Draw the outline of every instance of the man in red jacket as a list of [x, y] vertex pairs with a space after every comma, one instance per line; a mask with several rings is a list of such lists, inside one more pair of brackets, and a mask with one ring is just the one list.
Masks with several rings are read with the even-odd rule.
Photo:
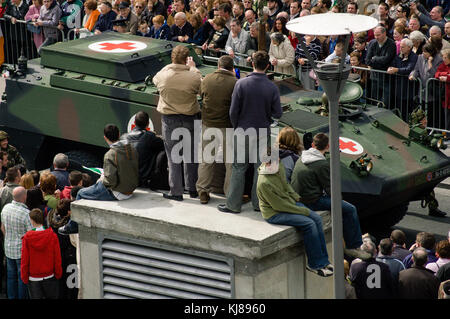
[[39, 209], [33, 209], [30, 213], [30, 218], [33, 229], [27, 232], [24, 236], [22, 240], [21, 273], [21, 279], [28, 287], [31, 299], [58, 299], [59, 285], [58, 280], [62, 276], [61, 253], [58, 238], [51, 228], [44, 229], [43, 225], [44, 219], [43, 212]]

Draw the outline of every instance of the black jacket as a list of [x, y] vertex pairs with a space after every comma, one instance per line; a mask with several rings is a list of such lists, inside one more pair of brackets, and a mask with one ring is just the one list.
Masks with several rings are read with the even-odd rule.
[[155, 169], [157, 155], [162, 151], [164, 151], [164, 144], [162, 139], [158, 137], [152, 132], [137, 128], [135, 128], [129, 133], [124, 135], [123, 139], [124, 138], [132, 145], [133, 145], [138, 153], [139, 173], [139, 186], [144, 187], [148, 187], [149, 182]]
[[399, 297], [402, 299], [437, 299], [440, 282], [439, 281], [431, 270], [414, 265], [411, 268], [404, 270], [399, 273], [399, 284], [398, 288], [399, 292]]
[[112, 10], [109, 11], [109, 12], [104, 15], [105, 14], [100, 14], [96, 23], [94, 27], [94, 30], [98, 30], [102, 32], [109, 31], [107, 30], [111, 31], [113, 30], [113, 26], [112, 21], [116, 20], [117, 14]]
[[212, 31], [207, 42], [209, 45], [212, 41], [214, 44], [214, 48], [217, 48], [224, 49], [229, 35], [229, 31], [227, 27], [224, 27], [221, 31], [217, 31], [213, 30]]
[[[352, 264], [350, 270], [350, 280], [355, 288], [356, 294], [358, 299], [387, 299], [395, 297], [393, 281], [391, 275], [388, 265], [387, 265], [372, 258], [366, 261], [357, 262]], [[380, 279], [376, 277], [380, 275]]]
[[17, 19], [24, 20], [25, 18], [26, 13], [28, 12], [29, 6], [26, 2], [25, 0], [24, 0], [19, 8], [10, 2], [7, 5], [4, 17], [7, 19], [11, 19], [12, 17]]
[[182, 26], [184, 27], [180, 28], [174, 24], [171, 26], [170, 31], [171, 31], [170, 40], [178, 42], [178, 36], [184, 36], [188, 35], [191, 39], [194, 35], [194, 31], [192, 25], [188, 22], [187, 22]]
[[382, 70], [387, 70], [392, 63], [396, 55], [396, 45], [394, 40], [387, 38], [385, 42], [381, 48], [375, 38], [369, 43], [366, 58], [366, 65], [370, 66], [375, 69]]

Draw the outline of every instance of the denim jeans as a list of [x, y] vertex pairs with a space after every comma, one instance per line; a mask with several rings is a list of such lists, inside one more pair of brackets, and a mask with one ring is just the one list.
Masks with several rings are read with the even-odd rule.
[[104, 185], [102, 181], [99, 181], [93, 185], [89, 186], [90, 187], [80, 189], [77, 195], [76, 200], [83, 199], [93, 200], [108, 201], [112, 201], [117, 200], [112, 194]]
[[[322, 224], [322, 218], [315, 212], [311, 210], [309, 216], [298, 214], [280, 212], [266, 220], [272, 224], [293, 226], [302, 231], [303, 231], [305, 249], [308, 259], [308, 266], [313, 269], [320, 269], [330, 264], [328, 257]], [[306, 207], [301, 202], [296, 202], [297, 206]]]
[[21, 277], [20, 271], [21, 263], [21, 259], [11, 259], [6, 256], [7, 264], [7, 295], [8, 299], [28, 299], [28, 290], [26, 285], [22, 282]]
[[253, 208], [259, 210], [259, 202], [256, 191], [257, 189], [258, 169], [261, 164], [260, 149], [270, 142], [270, 135], [268, 141], [266, 140], [267, 136], [248, 136], [236, 134], [233, 136], [234, 142], [234, 158], [228, 190], [226, 194], [227, 199], [226, 206], [233, 211], [240, 212], [242, 204], [242, 198], [244, 194], [245, 186], [245, 175], [250, 163], [253, 163], [254, 170], [253, 175], [253, 181], [251, 193], [251, 199]]
[[[355, 206], [343, 200], [342, 201], [342, 212], [343, 232], [346, 248], [350, 249], [359, 248], [362, 244], [362, 236], [357, 211]], [[307, 204], [306, 206], [311, 209], [316, 211], [327, 210], [331, 210], [331, 200], [330, 196], [325, 195], [315, 202]]]

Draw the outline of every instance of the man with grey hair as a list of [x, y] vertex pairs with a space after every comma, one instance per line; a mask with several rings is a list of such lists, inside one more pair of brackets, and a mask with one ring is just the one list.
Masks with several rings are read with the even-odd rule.
[[385, 299], [395, 297], [395, 292], [392, 277], [388, 265], [375, 259], [376, 251], [376, 245], [371, 241], [366, 241], [361, 245], [360, 249], [366, 252], [372, 256], [371, 258], [354, 263], [351, 264], [349, 275], [351, 283], [355, 287], [355, 291], [358, 299]]
[[252, 9], [247, 9], [245, 12], [245, 21], [242, 28], [246, 31], [249, 32], [250, 30], [250, 26], [255, 22], [257, 17], [256, 12]]
[[436, 6], [431, 9], [429, 13], [421, 3], [411, 2], [410, 7], [411, 12], [418, 16], [421, 25], [426, 25], [430, 27], [434, 25], [438, 26], [443, 32], [446, 21], [444, 17], [444, 12], [442, 6]]
[[53, 160], [53, 171], [51, 171], [51, 174], [55, 176], [57, 180], [57, 187], [61, 192], [66, 186], [70, 186], [69, 177], [68, 166], [69, 168], [69, 160], [67, 155], [62, 153], [57, 153], [59, 154], [56, 154]]
[[194, 34], [193, 28], [191, 24], [187, 21], [187, 17], [185, 13], [183, 12], [177, 12], [174, 17], [174, 23], [171, 27], [170, 29], [171, 35], [170, 34], [171, 41], [182, 42], [187, 42], [189, 38], [193, 38]]
[[240, 20], [236, 18], [233, 18], [230, 24], [231, 28], [225, 47], [225, 51], [233, 58], [235, 64], [244, 66], [246, 65], [246, 61], [244, 57], [236, 54], [236, 53], [243, 54], [247, 53], [248, 45], [248, 40], [249, 36], [248, 32], [242, 29]]
[[[255, 21], [250, 25], [249, 32], [247, 51], [246, 55], [250, 56], [246, 59], [250, 66], [251, 64], [251, 57], [252, 53], [258, 51], [258, 38], [259, 26], [259, 22]], [[271, 42], [270, 37], [268, 31], [264, 34], [266, 35], [265, 42], [266, 48], [266, 52], [269, 52], [270, 44]]]
[[413, 71], [418, 58], [416, 54], [412, 52], [413, 44], [412, 40], [406, 38], [401, 40], [400, 47], [400, 53], [396, 55], [391, 65], [387, 70], [387, 74], [398, 75], [400, 76], [395, 76], [392, 82], [397, 92], [402, 92], [402, 94], [395, 94], [394, 107], [401, 109], [402, 119], [407, 119], [409, 114], [413, 111], [413, 104], [414, 86], [417, 84], [408, 80], [407, 76]]
[[26, 232], [32, 229], [31, 222], [29, 216], [29, 210], [25, 204], [27, 196], [27, 192], [25, 188], [20, 185], [13, 190], [13, 201], [5, 206], [2, 211], [1, 218], [1, 229], [4, 235], [4, 246], [7, 265], [7, 291], [8, 299], [28, 299], [28, 293], [26, 285], [22, 282], [20, 274], [21, 268], [21, 260], [22, 238]]
[[288, 13], [284, 11], [281, 11], [277, 14], [276, 19], [277, 19], [282, 17], [286, 19], [286, 21], [289, 21], [289, 15]]
[[398, 286], [399, 298], [404, 299], [437, 299], [440, 282], [439, 281], [431, 270], [425, 268], [429, 254], [425, 248], [420, 247], [415, 249], [412, 255], [413, 265], [411, 268], [404, 270], [399, 273], [399, 284]]
[[438, 38], [442, 40], [442, 44], [441, 55], [443, 51], [450, 48], [450, 43], [442, 37], [442, 32], [441, 28], [435, 25], [429, 29], [429, 37], [430, 35], [429, 41], [434, 37]]

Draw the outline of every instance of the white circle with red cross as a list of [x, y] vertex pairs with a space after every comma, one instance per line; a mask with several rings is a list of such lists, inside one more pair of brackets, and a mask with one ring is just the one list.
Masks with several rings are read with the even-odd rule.
[[341, 152], [351, 155], [359, 155], [363, 153], [364, 149], [361, 144], [351, 139], [344, 137], [340, 137], [339, 140], [339, 148]]
[[147, 44], [138, 41], [126, 40], [106, 40], [104, 41], [96, 42], [89, 45], [88, 48], [93, 51], [107, 53], [126, 53], [139, 51], [145, 49], [147, 46]]
[[[127, 128], [128, 133], [132, 131], [136, 126], [135, 121], [136, 114], [132, 116], [128, 123]], [[150, 131], [154, 132], [154, 125], [151, 119], [149, 117], [149, 124], [147, 130]]]

